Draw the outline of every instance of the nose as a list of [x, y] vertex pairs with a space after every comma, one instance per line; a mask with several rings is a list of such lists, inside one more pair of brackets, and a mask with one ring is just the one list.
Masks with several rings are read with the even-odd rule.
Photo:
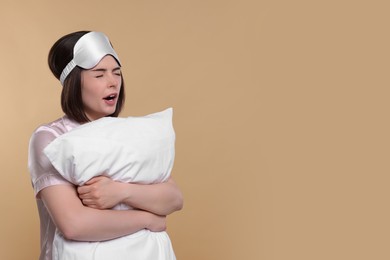
[[108, 78], [107, 83], [109, 84], [107, 84], [109, 88], [115, 87], [119, 87], [121, 79], [121, 77], [117, 75], [116, 75], [113, 73], [112, 72]]

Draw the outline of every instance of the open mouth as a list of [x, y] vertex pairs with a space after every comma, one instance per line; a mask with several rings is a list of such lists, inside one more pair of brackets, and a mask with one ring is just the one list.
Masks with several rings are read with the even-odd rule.
[[107, 96], [102, 99], [107, 100], [109, 101], [115, 99], [117, 96], [117, 94], [111, 94]]

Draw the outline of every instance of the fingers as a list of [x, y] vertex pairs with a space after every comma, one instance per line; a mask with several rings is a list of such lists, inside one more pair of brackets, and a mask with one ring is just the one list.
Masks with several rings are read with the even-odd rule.
[[97, 201], [89, 199], [83, 199], [81, 200], [83, 204], [83, 205], [89, 207], [89, 208], [100, 209], [100, 210], [108, 208], [102, 203], [100, 203]]
[[86, 194], [90, 192], [90, 187], [86, 186], [79, 186], [78, 188], [77, 186], [77, 191], [79, 195], [81, 195]]
[[87, 199], [96, 200], [94, 201], [101, 199], [102, 197], [101, 193], [97, 191], [89, 191], [87, 192], [79, 192], [78, 197], [81, 199]]
[[92, 199], [90, 195], [87, 193], [83, 193], [85, 194], [79, 194], [79, 197], [81, 200]]
[[93, 178], [92, 178], [85, 183], [84, 185], [89, 185], [97, 182], [101, 179], [102, 179], [103, 176], [98, 176]]
[[107, 179], [110, 179], [107, 176], [101, 175], [100, 176], [94, 177], [90, 179], [86, 182], [85, 181], [84, 185], [90, 185], [97, 182]]
[[81, 186], [78, 186], [77, 190], [79, 194], [82, 194], [91, 192], [91, 188], [92, 189], [94, 188], [90, 185], [92, 185], [100, 180], [100, 177], [97, 177], [93, 178], [88, 181]]
[[101, 175], [102, 176], [99, 176], [92, 178], [86, 182], [81, 186], [78, 187], [77, 190], [79, 194], [81, 194], [91, 192], [92, 189], [97, 188], [90, 185], [96, 184], [99, 182], [101, 183], [98, 185], [101, 185], [110, 181], [111, 181], [111, 179], [105, 176]]
[[98, 205], [95, 204], [91, 202], [86, 200], [82, 200], [83, 205], [91, 208], [98, 209], [99, 209]]

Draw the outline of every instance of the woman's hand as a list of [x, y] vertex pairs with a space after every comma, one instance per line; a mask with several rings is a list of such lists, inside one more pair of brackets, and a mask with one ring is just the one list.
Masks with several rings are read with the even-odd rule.
[[166, 216], [162, 216], [153, 214], [154, 213], [146, 212], [149, 213], [150, 219], [150, 220], [145, 228], [153, 232], [161, 232], [166, 230], [167, 226], [167, 221]]
[[84, 185], [77, 188], [78, 195], [84, 205], [96, 209], [109, 209], [120, 203], [124, 203], [131, 207], [147, 211], [159, 215], [168, 215], [181, 209], [183, 205], [183, 197], [181, 192], [172, 178], [169, 178], [165, 183], [149, 184], [144, 184], [126, 183], [118, 182], [104, 176], [99, 176], [93, 178], [87, 182]]
[[[108, 177], [104, 176], [99, 176], [93, 178], [84, 184], [84, 185], [77, 188], [78, 195], [84, 205], [92, 208], [99, 209], [109, 209], [122, 202], [123, 198], [127, 195], [126, 191], [130, 188], [130, 184], [118, 182], [114, 181]], [[148, 211], [144, 211], [146, 224], [146, 229], [147, 229], [153, 232], [160, 232], [166, 230], [166, 216], [156, 214]]]
[[168, 215], [174, 212], [182, 209], [183, 205], [183, 196], [180, 190], [173, 179], [169, 178], [166, 182], [146, 185], [142, 184], [127, 183], [127, 185], [123, 186], [121, 192], [125, 198], [120, 202], [122, 202], [134, 208], [141, 209], [159, 215]]
[[106, 176], [99, 176], [93, 178], [84, 184], [84, 185], [77, 188], [78, 195], [84, 205], [92, 208], [101, 209], [108, 209], [113, 207], [118, 204], [123, 200], [125, 195], [122, 191], [126, 184], [114, 181]]
[[59, 230], [67, 239], [79, 241], [103, 241], [116, 238], [137, 232], [143, 229], [147, 229], [154, 232], [164, 231], [166, 228], [166, 217], [157, 215], [146, 211], [138, 210], [100, 210], [84, 206], [81, 202], [73, 185], [53, 185], [43, 189], [38, 193], [41, 199], [48, 210], [52, 219]]

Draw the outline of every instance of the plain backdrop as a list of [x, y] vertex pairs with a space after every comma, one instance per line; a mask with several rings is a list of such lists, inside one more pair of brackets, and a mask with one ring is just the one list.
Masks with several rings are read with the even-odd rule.
[[47, 53], [54, 42], [63, 35], [78, 30], [103, 31], [109, 36], [122, 62], [127, 94], [126, 107], [121, 116], [142, 115], [174, 107], [174, 124], [177, 136], [175, 165], [173, 175], [184, 194], [185, 201], [184, 210], [169, 216], [168, 230], [179, 260], [269, 260], [390, 259], [389, 162], [390, 153], [389, 122], [389, 7], [388, 1], [372, 0], [291, 1], [287, 0], [211, 0], [205, 1], [185, 0], [105, 1], [69, 0], [5, 1], [0, 2], [1, 53], [0, 64], [1, 112], [0, 259], [9, 260], [37, 259], [39, 252], [39, 221], [27, 166], [27, 152], [30, 135], [37, 126], [63, 116], [59, 103], [61, 86], [47, 68]]

